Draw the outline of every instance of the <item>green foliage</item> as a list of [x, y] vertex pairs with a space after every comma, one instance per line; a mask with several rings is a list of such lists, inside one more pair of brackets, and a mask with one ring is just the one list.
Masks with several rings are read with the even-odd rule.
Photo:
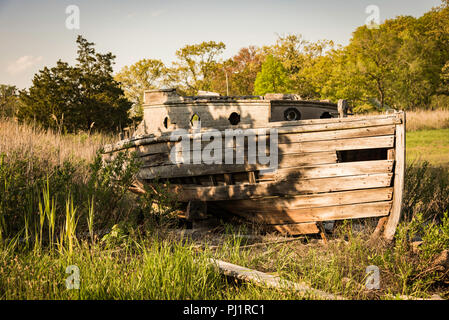
[[200, 90], [207, 91], [211, 91], [211, 84], [212, 76], [219, 66], [219, 62], [215, 59], [222, 53], [226, 46], [223, 42], [210, 41], [192, 45], [187, 45], [176, 51], [177, 60], [173, 64], [173, 65], [168, 71], [168, 83], [176, 83], [179, 87], [179, 89], [187, 94], [195, 94]]
[[46, 128], [55, 128], [70, 132], [97, 130], [102, 131], [117, 131], [127, 126], [129, 122], [128, 112], [132, 104], [125, 97], [122, 90], [112, 76], [114, 56], [110, 53], [104, 54], [97, 54], [92, 44], [79, 35], [77, 40], [78, 48], [77, 64], [73, 67], [59, 60], [55, 67], [50, 68], [46, 67], [34, 76], [33, 84], [28, 91], [21, 91], [19, 96], [21, 102], [18, 112], [18, 118], [23, 121], [36, 122]]
[[[8, 155], [2, 154], [0, 158], [0, 232], [3, 238], [11, 237], [23, 231], [27, 235], [25, 239], [28, 243], [34, 240], [36, 234], [39, 243], [52, 245], [57, 240], [55, 236], [61, 230], [74, 236], [79, 217], [87, 217], [80, 221], [83, 227], [87, 224], [91, 238], [93, 238], [93, 228], [103, 229], [111, 226], [119, 221], [126, 221], [129, 217], [140, 213], [134, 201], [128, 192], [128, 188], [133, 182], [140, 165], [136, 157], [122, 152], [114, 159], [104, 163], [99, 152], [95, 161], [88, 166], [84, 163], [75, 163], [65, 162], [54, 167], [49, 167], [47, 163], [38, 158], [27, 155]], [[89, 176], [84, 176], [86, 170]], [[78, 216], [75, 221], [74, 214]]]
[[262, 69], [258, 74], [255, 81], [254, 88], [254, 95], [263, 95], [267, 93], [287, 93], [291, 92], [291, 82], [288, 76], [287, 71], [279, 60], [272, 55], [268, 55], [262, 65]]
[[405, 188], [402, 211], [404, 220], [409, 221], [418, 213], [422, 214], [427, 219], [433, 219], [438, 220], [440, 215], [444, 212], [449, 210], [449, 171], [445, 168], [430, 166], [427, 161], [422, 163], [417, 163], [407, 166], [405, 178]]
[[14, 86], [0, 84], [0, 117], [11, 117], [15, 116], [18, 108], [17, 88]]
[[123, 67], [121, 71], [115, 75], [115, 80], [120, 83], [121, 88], [124, 90], [125, 95], [133, 104], [133, 117], [136, 121], [140, 120], [143, 114], [142, 108], [144, 91], [147, 90], [160, 88], [164, 83], [166, 81], [167, 69], [162, 61], [154, 59], [143, 59], [128, 67], [128, 66]]

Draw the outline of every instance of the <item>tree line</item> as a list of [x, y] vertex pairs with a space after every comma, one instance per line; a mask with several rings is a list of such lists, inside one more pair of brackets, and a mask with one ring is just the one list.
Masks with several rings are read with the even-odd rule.
[[339, 46], [328, 40], [312, 42], [306, 40], [299, 34], [280, 35], [274, 44], [260, 47], [250, 46], [241, 49], [229, 59], [221, 58], [226, 47], [223, 42], [209, 41], [185, 46], [176, 51], [176, 60], [167, 65], [157, 59], [143, 59], [113, 74], [113, 65], [115, 57], [112, 53], [100, 54], [95, 51], [94, 44], [79, 36], [77, 40], [78, 54], [76, 66], [70, 66], [67, 62], [58, 61], [55, 67], [42, 69], [34, 76], [32, 86], [27, 90], [18, 91], [14, 86], [0, 86], [0, 116], [15, 116], [21, 121], [35, 121], [46, 127], [61, 128], [69, 132], [93, 130], [116, 131], [140, 119], [142, 114], [143, 94], [145, 90], [166, 87], [177, 87], [181, 94], [195, 95], [205, 90], [233, 96], [263, 95], [267, 93], [295, 93], [306, 99], [347, 99], [355, 112], [380, 111], [390, 108], [407, 110], [419, 108], [430, 109], [449, 107], [449, 0], [444, 0], [440, 6], [432, 9], [421, 17], [401, 16], [387, 20], [379, 26], [360, 26], [353, 33], [348, 46]]
[[305, 40], [300, 34], [291, 34], [279, 37], [275, 44], [261, 47], [251, 46], [243, 48], [235, 55], [227, 60], [220, 59], [225, 47], [224, 43], [211, 41], [193, 45], [188, 45], [176, 51], [176, 60], [167, 66], [161, 60], [153, 59], [144, 59], [130, 66], [126, 66], [114, 78], [121, 83], [127, 97], [137, 105], [141, 105], [144, 89], [175, 86], [184, 94], [193, 95], [201, 91], [213, 91], [225, 95], [261, 95], [274, 92], [295, 93], [306, 99], [347, 99], [356, 112], [387, 109], [391, 108], [408, 110], [418, 108], [435, 108], [448, 107], [449, 101], [449, 1], [445, 0], [440, 7], [434, 8], [420, 17], [402, 16], [387, 20], [379, 26], [361, 26], [354, 31], [348, 46], [336, 46], [332, 41], [324, 40], [313, 42]]

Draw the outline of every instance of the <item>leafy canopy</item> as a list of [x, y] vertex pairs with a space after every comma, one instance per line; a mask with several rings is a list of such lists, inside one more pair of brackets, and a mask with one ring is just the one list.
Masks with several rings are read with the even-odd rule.
[[103, 131], [116, 131], [127, 126], [130, 122], [128, 112], [131, 106], [131, 102], [127, 100], [119, 84], [113, 77], [113, 65], [115, 57], [112, 53], [101, 54], [96, 52], [93, 43], [89, 42], [80, 35], [77, 39], [78, 49], [77, 65], [71, 66], [65, 62], [59, 60], [55, 67], [50, 68], [46, 67], [34, 76], [31, 88], [21, 91], [19, 95], [21, 103], [18, 112], [18, 118], [23, 121], [35, 121], [47, 128], [56, 128], [71, 132], [96, 130]]

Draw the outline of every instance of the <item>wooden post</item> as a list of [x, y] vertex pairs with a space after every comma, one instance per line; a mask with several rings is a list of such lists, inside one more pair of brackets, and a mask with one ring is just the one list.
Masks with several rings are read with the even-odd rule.
[[[370, 241], [376, 241], [381, 234], [388, 219], [388, 217], [383, 217], [378, 220], [378, 223], [375, 229], [370, 238]], [[396, 155], [395, 150], [394, 148], [387, 150], [387, 159], [390, 160], [395, 160]]]
[[405, 148], [406, 140], [405, 135], [406, 121], [405, 112], [401, 112], [396, 115], [401, 121], [402, 123], [396, 125], [395, 152], [395, 166], [394, 175], [393, 198], [393, 202], [391, 211], [387, 221], [386, 222], [383, 235], [386, 240], [392, 240], [394, 236], [401, 214], [404, 187], [405, 171]]
[[337, 106], [340, 118], [347, 117], [347, 112], [349, 107], [348, 106], [347, 100], [341, 99], [340, 99]]

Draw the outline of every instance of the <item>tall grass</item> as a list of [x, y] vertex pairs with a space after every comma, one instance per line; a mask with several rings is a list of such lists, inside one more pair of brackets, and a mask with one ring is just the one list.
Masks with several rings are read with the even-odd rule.
[[414, 131], [434, 129], [442, 129], [449, 128], [449, 109], [440, 109], [438, 110], [425, 110], [407, 111], [406, 116], [406, 131]]

